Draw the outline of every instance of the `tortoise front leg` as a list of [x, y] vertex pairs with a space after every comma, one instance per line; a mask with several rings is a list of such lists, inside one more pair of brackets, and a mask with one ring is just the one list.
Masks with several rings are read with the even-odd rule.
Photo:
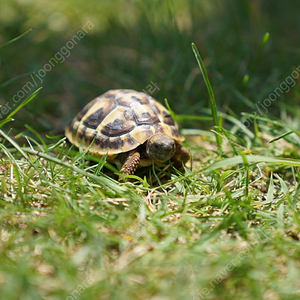
[[127, 158], [120, 171], [122, 173], [126, 175], [133, 175], [135, 172], [140, 162], [140, 154], [138, 151], [134, 150], [130, 152]]
[[181, 171], [183, 170], [183, 166], [190, 158], [190, 153], [188, 149], [179, 144], [177, 144], [176, 147], [176, 151], [173, 157], [172, 158], [173, 163], [176, 168]]

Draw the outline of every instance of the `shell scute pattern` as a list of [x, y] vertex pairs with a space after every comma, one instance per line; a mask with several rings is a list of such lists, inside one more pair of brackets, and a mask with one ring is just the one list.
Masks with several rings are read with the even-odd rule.
[[185, 140], [180, 134], [177, 125], [171, 117], [167, 109], [161, 104], [148, 95], [144, 93], [131, 90], [111, 90], [98, 97], [84, 107], [77, 115], [66, 130], [66, 135], [70, 141], [78, 147], [89, 148], [89, 153], [100, 156], [107, 154], [112, 157], [116, 154], [129, 151], [136, 148], [147, 140], [151, 136], [156, 133], [163, 133], [175, 139], [176, 143]]
[[106, 116], [115, 109], [116, 105], [113, 99], [111, 98], [107, 98], [101, 99], [101, 97], [98, 97], [94, 103], [88, 110], [81, 120], [85, 126], [89, 128], [96, 129], [103, 120], [106, 119]]

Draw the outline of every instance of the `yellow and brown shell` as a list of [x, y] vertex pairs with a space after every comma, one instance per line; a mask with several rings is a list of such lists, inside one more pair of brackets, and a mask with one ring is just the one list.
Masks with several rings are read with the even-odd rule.
[[143, 144], [153, 135], [157, 133], [163, 133], [173, 138], [178, 143], [183, 141], [184, 139], [179, 132], [177, 123], [171, 117], [169, 111], [152, 97], [145, 93], [127, 89], [120, 89], [118, 90], [110, 90], [96, 98], [84, 107], [77, 115], [66, 129], [65, 133], [70, 142], [84, 149], [89, 148], [89, 153], [96, 156], [101, 156], [106, 154], [110, 157], [114, 157], [118, 154], [132, 150]]

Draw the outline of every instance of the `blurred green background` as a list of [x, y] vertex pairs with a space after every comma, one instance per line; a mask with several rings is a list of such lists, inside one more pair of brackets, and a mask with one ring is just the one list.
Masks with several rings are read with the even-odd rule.
[[[23, 130], [25, 122], [42, 132], [55, 134], [61, 133], [64, 126], [86, 103], [109, 89], [120, 88], [132, 88], [140, 91], [147, 88], [152, 82], [158, 85], [152, 96], [163, 102], [167, 98], [173, 110], [178, 114], [206, 116], [208, 111], [204, 109], [209, 107], [209, 97], [191, 48], [192, 41], [196, 44], [206, 65], [216, 97], [218, 109], [238, 117], [241, 111], [252, 112], [254, 104], [266, 98], [300, 63], [299, 39], [300, 25], [299, 11], [300, 1], [292, 0], [287, 2], [259, 0], [248, 1], [236, 0], [145, 1], [139, 0], [63, 1], [12, 0], [0, 2], [0, 45], [5, 43], [32, 28], [30, 32], [14, 43], [0, 49], [0, 104], [12, 103], [14, 97], [29, 81], [33, 82], [33, 74], [37, 74], [64, 47], [71, 46], [72, 37], [87, 24], [94, 25], [74, 46], [61, 62], [54, 64], [44, 77], [28, 90], [28, 95], [40, 86], [44, 86], [39, 96], [35, 99], [18, 114], [14, 123], [6, 126], [12, 126], [16, 129]], [[291, 92], [282, 94], [280, 98], [271, 105], [270, 110], [275, 117], [280, 115], [280, 102], [284, 101], [291, 110], [298, 104], [298, 84]], [[198, 123], [187, 119], [182, 125], [186, 127], [205, 128], [212, 126], [211, 122]], [[270, 32], [270, 39], [263, 51], [258, 50], [265, 32]]]

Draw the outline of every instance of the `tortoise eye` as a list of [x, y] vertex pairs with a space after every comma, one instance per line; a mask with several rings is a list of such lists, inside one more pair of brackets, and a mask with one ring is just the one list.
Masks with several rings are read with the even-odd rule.
[[160, 146], [157, 144], [153, 144], [153, 147], [154, 151], [158, 151], [156, 152], [160, 151]]

